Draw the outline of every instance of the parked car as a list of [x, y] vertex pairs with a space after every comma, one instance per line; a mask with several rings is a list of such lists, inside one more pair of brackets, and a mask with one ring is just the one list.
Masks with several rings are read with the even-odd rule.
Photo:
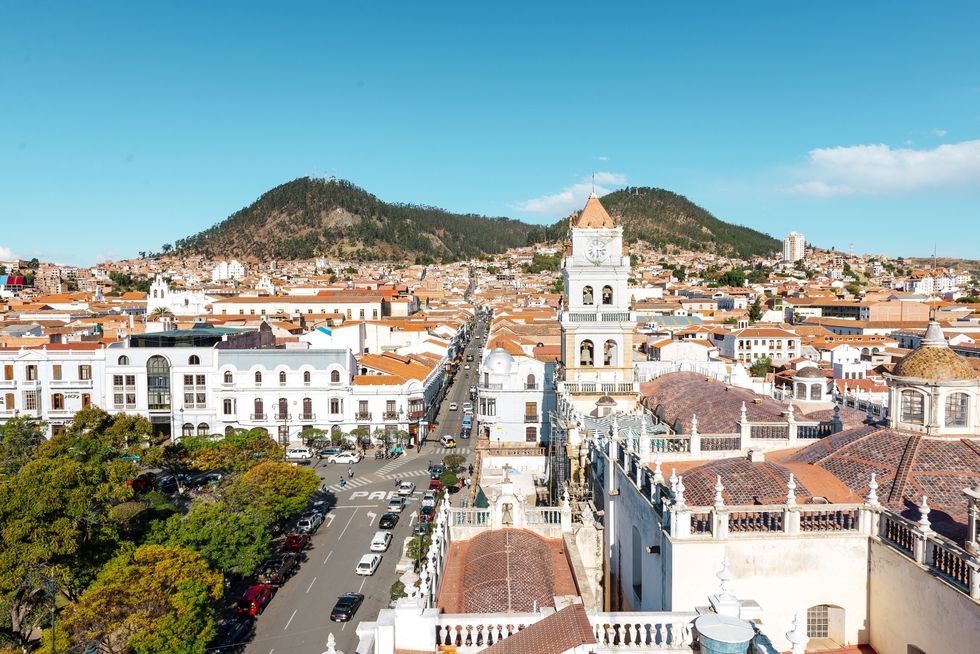
[[421, 503], [422, 507], [435, 506], [437, 492], [432, 490], [428, 490], [424, 492]]
[[242, 651], [247, 643], [253, 636], [255, 623], [253, 617], [239, 617], [223, 622], [218, 626], [217, 633], [207, 651], [217, 653], [230, 653]]
[[428, 535], [429, 531], [429, 526], [427, 522], [419, 521], [414, 524], [412, 534], [413, 537]]
[[473, 354], [467, 354], [466, 359], [467, 362], [471, 362], [475, 359], [474, 358]]
[[330, 446], [317, 451], [317, 457], [322, 459], [339, 454], [343, 451], [342, 448], [335, 446]]
[[470, 370], [471, 368], [470, 364], [468, 363], [464, 365], [464, 370]]
[[336, 454], [329, 455], [326, 458], [329, 463], [356, 464], [361, 460], [361, 456], [354, 451], [343, 451]]
[[133, 488], [134, 492], [141, 493], [150, 489], [153, 485], [156, 478], [156, 474], [149, 472], [145, 472], [126, 483]]
[[455, 402], [453, 402], [449, 404], [449, 410], [452, 411], [457, 411], [458, 409], [458, 404]]
[[471, 432], [471, 428], [467, 427], [462, 427], [459, 435], [460, 439], [469, 439]]
[[370, 546], [370, 550], [373, 552], [386, 552], [392, 540], [392, 534], [387, 531], [377, 531], [373, 537]]
[[413, 494], [416, 487], [414, 483], [407, 481], [402, 481], [399, 485], [398, 494], [402, 496], [409, 496]]
[[337, 601], [330, 614], [330, 620], [337, 622], [345, 622], [350, 620], [363, 601], [364, 595], [358, 593], [350, 592], [340, 596]]
[[379, 527], [382, 529], [393, 529], [397, 524], [399, 518], [399, 514], [395, 513], [387, 512], [382, 515], [379, 521]]
[[312, 458], [313, 454], [309, 448], [305, 447], [291, 447], [285, 450], [285, 458], [288, 460], [300, 460], [298, 459], [306, 460]]
[[297, 533], [315, 533], [324, 520], [323, 515], [316, 513], [309, 513], [299, 518], [296, 525], [296, 529]]
[[270, 559], [263, 563], [258, 574], [258, 581], [263, 584], [280, 585], [284, 583], [295, 571], [299, 564], [299, 557], [295, 554], [285, 554]]
[[419, 521], [423, 523], [432, 521], [434, 517], [435, 508], [433, 504], [429, 506], [423, 506], [420, 511], [419, 516]]
[[380, 564], [382, 558], [381, 554], [374, 553], [363, 555], [355, 568], [355, 574], [369, 576], [374, 574]]
[[283, 544], [282, 549], [285, 552], [300, 552], [307, 548], [311, 541], [311, 536], [307, 533], [295, 533], [288, 535]]
[[431, 479], [428, 489], [433, 491], [440, 492], [443, 488], [441, 481], [438, 479]]
[[467, 402], [463, 404], [463, 409], [464, 413], [468, 413], [472, 414], [473, 412], [473, 405], [471, 402]]
[[274, 586], [267, 584], [257, 584], [251, 586], [244, 592], [242, 597], [238, 602], [236, 606], [236, 612], [242, 616], [257, 616], [262, 612], [271, 599], [274, 593]]
[[388, 501], [387, 511], [397, 513], [401, 513], [405, 507], [406, 503], [404, 498], [400, 497], [395, 497]]
[[182, 487], [186, 488], [189, 480], [188, 476], [183, 474], [168, 475], [158, 479], [155, 486], [158, 491], [164, 494], [169, 495], [177, 492]]
[[309, 510], [310, 513], [320, 515], [321, 517], [324, 516], [328, 509], [327, 502], [322, 500], [318, 500], [311, 503]]
[[447, 449], [455, 448], [456, 446], [455, 438], [450, 435], [443, 435], [440, 439], [440, 443]]
[[215, 471], [209, 471], [191, 476], [188, 481], [188, 486], [198, 488], [209, 486], [212, 487], [217, 487], [220, 482], [223, 478], [223, 473]]
[[439, 479], [445, 470], [444, 466], [441, 464], [435, 464], [430, 471], [430, 479]]

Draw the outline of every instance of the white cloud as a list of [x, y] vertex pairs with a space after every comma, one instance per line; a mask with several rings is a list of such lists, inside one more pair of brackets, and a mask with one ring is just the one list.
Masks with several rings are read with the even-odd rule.
[[934, 188], [946, 188], [980, 184], [980, 139], [942, 145], [926, 150], [895, 148], [883, 144], [813, 149], [808, 153], [809, 160], [802, 172], [803, 181], [792, 186], [791, 191], [801, 194], [822, 197], [849, 195], [874, 195], [895, 194]]
[[931, 134], [938, 137], [942, 137], [946, 135], [948, 130], [936, 128], [932, 130], [931, 129]]
[[15, 256], [12, 251], [12, 250], [4, 246], [0, 246], [0, 259], [11, 259], [15, 258]]
[[[593, 189], [593, 181], [591, 175], [557, 193], [544, 195], [514, 204], [512, 208], [523, 212], [556, 216], [565, 216], [576, 210], [581, 209]], [[597, 195], [601, 196], [610, 193], [615, 188], [609, 188], [623, 185], [628, 180], [624, 174], [609, 172], [595, 172], [594, 177], [594, 188]]]
[[598, 156], [597, 159], [601, 161], [608, 161], [610, 157], [606, 156]]

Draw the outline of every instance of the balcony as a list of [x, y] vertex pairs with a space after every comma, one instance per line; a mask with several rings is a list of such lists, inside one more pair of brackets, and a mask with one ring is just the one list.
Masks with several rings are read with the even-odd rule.
[[524, 423], [536, 423], [540, 422], [540, 414], [524, 414]]
[[398, 412], [386, 411], [383, 415], [383, 419], [387, 421], [398, 420], [399, 416]]
[[299, 416], [299, 420], [303, 422], [310, 422], [315, 421], [316, 417], [314, 413], [301, 413]]
[[501, 383], [486, 383], [478, 385], [478, 389], [481, 391], [502, 391], [505, 386]]
[[50, 386], [54, 388], [62, 387], [79, 388], [93, 388], [93, 381], [89, 379], [87, 380], [55, 380], [50, 383]]
[[263, 413], [260, 413], [256, 414], [250, 414], [250, 419], [253, 421], [264, 421], [267, 419], [268, 415]]
[[540, 390], [540, 385], [535, 383], [531, 384], [525, 383], [524, 388], [525, 390], [529, 390], [533, 391]]
[[275, 420], [280, 421], [287, 421], [291, 419], [292, 418], [291, 414], [285, 413], [277, 413], [274, 417]]
[[360, 412], [360, 411], [355, 414], [355, 420], [360, 421], [372, 421], [372, 416], [371, 412]]
[[421, 409], [414, 409], [409, 411], [407, 415], [409, 420], [416, 420], [422, 418], [425, 414], [425, 410], [420, 408]]
[[17, 382], [14, 380], [0, 380], [0, 388], [12, 388], [17, 386]]

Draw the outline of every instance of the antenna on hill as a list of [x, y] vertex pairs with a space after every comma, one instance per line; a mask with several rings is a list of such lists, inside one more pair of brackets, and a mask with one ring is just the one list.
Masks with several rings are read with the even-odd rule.
[[592, 175], [592, 195], [595, 195], [595, 173], [593, 170]]

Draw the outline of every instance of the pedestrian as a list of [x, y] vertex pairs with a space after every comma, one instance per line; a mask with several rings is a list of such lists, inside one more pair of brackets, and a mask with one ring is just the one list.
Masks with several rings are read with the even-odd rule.
[[397, 478], [395, 478], [395, 486], [396, 488], [400, 486], [400, 480]]
[[431, 471], [432, 467], [432, 461], [430, 460], [428, 460], [428, 470]]
[[353, 471], [352, 467], [349, 467], [348, 470], [348, 476], [351, 478], [353, 478]]

